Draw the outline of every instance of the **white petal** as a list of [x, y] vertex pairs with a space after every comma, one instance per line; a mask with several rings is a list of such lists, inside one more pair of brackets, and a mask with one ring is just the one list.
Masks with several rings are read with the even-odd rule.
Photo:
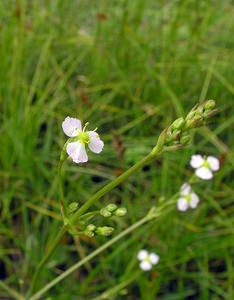
[[212, 172], [209, 168], [205, 167], [201, 167], [197, 169], [196, 172], [195, 172], [198, 177], [204, 180], [208, 180], [212, 178], [213, 176]]
[[148, 251], [144, 250], [141, 250], [139, 251], [137, 256], [138, 260], [144, 260], [148, 255]]
[[81, 121], [79, 119], [68, 117], [66, 117], [62, 124], [62, 127], [65, 134], [70, 137], [75, 136], [74, 132], [78, 131], [82, 131]]
[[152, 265], [147, 261], [142, 261], [140, 264], [140, 268], [144, 271], [149, 271], [152, 267]]
[[190, 162], [190, 165], [194, 168], [196, 168], [201, 167], [201, 166], [204, 162], [204, 160], [202, 156], [200, 155], [192, 155]]
[[72, 159], [75, 163], [83, 163], [88, 161], [88, 157], [85, 149], [85, 145], [84, 144], [77, 141], [78, 142], [73, 142], [68, 144], [66, 150], [68, 154]]
[[104, 145], [103, 141], [99, 138], [99, 136], [96, 132], [92, 131], [88, 131], [88, 133], [90, 141], [88, 145], [88, 146], [92, 152], [96, 153], [100, 153], [102, 150], [104, 146]]
[[177, 206], [178, 210], [182, 211], [186, 211], [188, 209], [189, 205], [186, 199], [184, 198], [179, 198], [177, 202]]
[[197, 194], [193, 193], [191, 193], [191, 198], [190, 203], [189, 203], [191, 208], [196, 208], [199, 202], [199, 198]]
[[150, 253], [149, 257], [152, 264], [157, 264], [159, 260], [159, 256], [158, 255], [154, 253]]
[[216, 171], [218, 171], [220, 167], [220, 163], [218, 159], [217, 158], [212, 156], [208, 156], [207, 160], [210, 166], [211, 170]]
[[191, 190], [191, 186], [187, 183], [185, 183], [181, 186], [180, 193], [183, 197], [184, 196], [190, 193], [192, 189]]

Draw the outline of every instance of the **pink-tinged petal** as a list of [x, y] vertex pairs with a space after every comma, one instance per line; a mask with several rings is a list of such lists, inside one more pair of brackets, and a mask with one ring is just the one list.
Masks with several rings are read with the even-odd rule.
[[104, 142], [100, 139], [98, 134], [96, 132], [92, 131], [88, 131], [88, 133], [90, 141], [88, 145], [88, 146], [92, 152], [96, 153], [100, 153], [103, 149], [104, 145]]
[[180, 192], [181, 196], [185, 196], [190, 193], [192, 189], [191, 190], [191, 186], [187, 183], [184, 183], [181, 187]]
[[153, 253], [152, 252], [149, 256], [150, 260], [152, 264], [157, 264], [159, 260], [159, 256], [157, 254]]
[[68, 117], [66, 117], [62, 124], [62, 127], [65, 134], [70, 137], [76, 136], [78, 132], [82, 131], [81, 121], [79, 119]]
[[177, 206], [178, 210], [183, 211], [183, 212], [187, 210], [189, 206], [188, 201], [184, 198], [179, 198], [177, 202]]
[[218, 171], [220, 167], [220, 163], [218, 159], [217, 158], [212, 156], [208, 156], [207, 160], [211, 169], [211, 170], [216, 171]]
[[152, 267], [152, 265], [147, 261], [142, 261], [140, 264], [140, 268], [144, 271], [149, 271]]
[[199, 202], [199, 198], [197, 194], [193, 193], [191, 193], [190, 206], [192, 208], [196, 208]]
[[144, 260], [148, 255], [148, 251], [146, 250], [141, 250], [139, 251], [137, 256], [138, 260]]
[[73, 142], [68, 144], [66, 150], [68, 154], [72, 159], [75, 163], [83, 163], [88, 161], [88, 157], [85, 149], [85, 145], [77, 141], [78, 142]]
[[204, 162], [204, 160], [202, 156], [200, 155], [192, 155], [190, 162], [190, 164], [193, 168], [197, 168], [201, 167]]
[[209, 168], [205, 167], [201, 167], [197, 169], [196, 172], [195, 172], [198, 177], [204, 180], [208, 180], [213, 178], [213, 176], [212, 172]]

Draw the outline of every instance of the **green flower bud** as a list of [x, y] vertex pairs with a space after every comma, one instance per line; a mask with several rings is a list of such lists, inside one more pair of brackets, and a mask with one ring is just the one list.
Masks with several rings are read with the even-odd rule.
[[193, 119], [196, 113], [197, 112], [193, 110], [189, 112], [186, 118], [186, 120], [190, 120]]
[[95, 233], [90, 231], [85, 231], [84, 234], [91, 238], [92, 237], [96, 236], [95, 235]]
[[104, 236], [108, 236], [111, 235], [114, 230], [114, 228], [112, 227], [105, 226], [101, 227], [98, 227], [96, 230], [96, 234]]
[[119, 217], [120, 217], [124, 216], [127, 212], [127, 209], [123, 207], [120, 208], [119, 208], [115, 211], [115, 215]]
[[186, 129], [190, 129], [195, 128], [201, 126], [203, 121], [201, 116], [197, 115], [199, 116], [194, 116], [194, 118], [192, 119], [187, 120], [186, 123]]
[[176, 119], [172, 124], [172, 130], [178, 130], [182, 129], [183, 125], [184, 127], [185, 121], [183, 117], [180, 118]]
[[93, 232], [96, 228], [97, 227], [93, 224], [89, 224], [86, 228], [86, 231]]
[[178, 130], [177, 130], [172, 134], [172, 138], [174, 141], [178, 141], [180, 137], [181, 132]]
[[108, 204], [106, 207], [106, 209], [110, 212], [112, 212], [116, 210], [117, 209], [117, 205], [115, 204]]
[[210, 111], [205, 111], [203, 115], [204, 119], [207, 119], [211, 117], [217, 113], [218, 111], [218, 109], [214, 109]]
[[188, 135], [185, 135], [181, 137], [180, 142], [180, 143], [184, 145], [188, 143], [191, 139], [192, 138]]
[[68, 207], [68, 212], [70, 213], [74, 213], [77, 209], [79, 205], [77, 202], [73, 202], [69, 204]]
[[112, 213], [105, 208], [104, 208], [100, 210], [100, 214], [104, 217], [111, 217], [112, 215]]
[[205, 103], [204, 107], [205, 111], [210, 111], [215, 108], [216, 103], [215, 102], [214, 100], [209, 100]]

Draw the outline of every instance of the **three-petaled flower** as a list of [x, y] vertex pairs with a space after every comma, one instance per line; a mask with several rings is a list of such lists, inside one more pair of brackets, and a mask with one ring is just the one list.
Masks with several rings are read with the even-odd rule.
[[186, 211], [189, 208], [196, 208], [199, 202], [199, 198], [197, 194], [193, 192], [193, 191], [190, 185], [186, 183], [184, 183], [181, 188], [180, 191], [180, 196], [178, 200], [177, 201], [177, 206], [178, 210], [182, 211]]
[[196, 169], [195, 174], [200, 178], [204, 180], [208, 180], [213, 178], [213, 172], [219, 170], [220, 166], [219, 160], [215, 157], [211, 156], [205, 157], [206, 156], [202, 157], [201, 155], [192, 155], [192, 157], [190, 163], [191, 166]]
[[86, 150], [86, 144], [92, 152], [96, 153], [100, 153], [105, 145], [95, 130], [93, 131], [86, 131], [87, 122], [83, 129], [82, 128], [81, 122], [78, 118], [66, 117], [62, 124], [63, 131], [68, 137], [73, 138], [71, 142], [68, 143], [66, 147], [66, 151], [70, 158], [76, 163], [84, 163], [88, 161], [88, 156]]
[[147, 271], [151, 270], [152, 266], [158, 263], [159, 259], [159, 257], [158, 255], [154, 253], [150, 253], [146, 250], [140, 250], [138, 253], [137, 257], [140, 262], [140, 267], [143, 271]]

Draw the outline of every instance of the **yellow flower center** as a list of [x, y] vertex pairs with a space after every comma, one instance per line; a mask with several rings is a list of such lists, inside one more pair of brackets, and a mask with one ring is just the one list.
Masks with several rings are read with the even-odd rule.
[[203, 164], [204, 165], [202, 166], [210, 169], [210, 165], [208, 161], [206, 159]]
[[186, 200], [189, 204], [191, 200], [191, 195], [189, 194], [188, 193], [185, 197]]
[[147, 255], [144, 260], [146, 262], [151, 263], [151, 260], [149, 255]]
[[83, 131], [84, 132], [80, 132], [79, 131], [78, 136], [80, 143], [87, 144], [90, 142], [89, 136], [88, 133]]

